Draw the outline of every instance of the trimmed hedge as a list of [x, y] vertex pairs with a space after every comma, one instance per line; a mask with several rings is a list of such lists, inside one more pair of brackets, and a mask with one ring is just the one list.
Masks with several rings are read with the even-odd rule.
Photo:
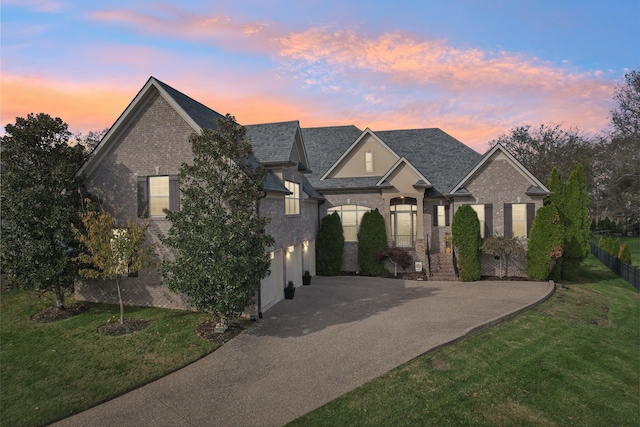
[[527, 274], [532, 278], [540, 280], [544, 280], [548, 279], [552, 260], [556, 259], [562, 255], [563, 232], [563, 228], [558, 210], [554, 204], [550, 204], [542, 207], [537, 211], [533, 221], [529, 236], [527, 252]]
[[335, 211], [333, 214], [325, 216], [321, 222], [316, 245], [316, 266], [317, 274], [323, 276], [331, 276], [340, 275], [342, 266], [344, 246], [344, 239], [343, 230], [339, 214]]
[[385, 222], [383, 217], [377, 209], [365, 213], [361, 219], [360, 226], [358, 233], [358, 261], [361, 274], [369, 276], [379, 276], [383, 275], [387, 272], [382, 262], [376, 259], [376, 254], [381, 250], [387, 247], [387, 239]]
[[480, 249], [481, 245], [480, 224], [476, 213], [470, 205], [462, 205], [456, 212], [453, 218], [451, 228], [453, 245], [457, 248], [458, 263], [460, 271], [460, 279], [463, 281], [472, 281], [479, 280], [481, 275], [481, 270]]

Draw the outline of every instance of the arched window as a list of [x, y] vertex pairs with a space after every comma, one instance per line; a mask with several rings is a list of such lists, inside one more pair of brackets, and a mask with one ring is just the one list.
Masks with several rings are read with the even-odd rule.
[[342, 205], [327, 209], [329, 215], [336, 211], [340, 216], [343, 228], [343, 234], [346, 241], [357, 241], [357, 234], [362, 217], [364, 213], [370, 211], [371, 209], [367, 207], [358, 205]]
[[390, 218], [391, 234], [394, 240], [394, 246], [399, 247], [410, 248], [414, 246], [415, 239], [417, 238], [417, 199], [409, 197], [401, 197], [390, 200]]

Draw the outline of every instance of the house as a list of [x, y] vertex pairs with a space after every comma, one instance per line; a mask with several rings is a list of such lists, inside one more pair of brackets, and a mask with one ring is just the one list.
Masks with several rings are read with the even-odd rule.
[[[335, 211], [341, 216], [346, 239], [343, 271], [357, 271], [357, 230], [363, 213], [376, 207], [385, 218], [389, 244], [405, 248], [418, 260], [428, 264], [442, 255], [444, 262], [452, 263], [451, 254], [446, 254], [451, 220], [457, 208], [465, 204], [471, 204], [478, 214], [484, 235], [507, 233], [526, 238], [536, 210], [550, 191], [501, 146], [497, 145], [482, 156], [439, 129], [375, 131], [348, 126], [301, 128], [298, 121], [245, 125], [254, 150], [253, 157], [269, 171], [264, 184], [265, 195], [259, 202], [260, 214], [272, 218], [266, 230], [275, 238], [274, 246], [268, 249], [271, 259], [271, 273], [260, 284], [258, 310], [264, 311], [283, 298], [283, 285], [290, 280], [299, 286], [305, 269], [315, 275], [315, 242], [321, 218]], [[188, 136], [205, 128], [215, 128], [215, 120], [220, 114], [158, 80], [151, 77], [111, 128], [78, 173], [85, 173], [87, 190], [101, 198], [110, 209], [118, 208], [122, 219], [135, 218], [147, 212], [150, 222], [149, 240], [158, 245], [161, 259], [172, 256], [159, 240], [172, 225], [164, 218], [163, 209], [180, 209], [179, 168], [193, 160]], [[123, 297], [128, 304], [178, 308], [188, 308], [186, 298], [163, 287], [157, 269], [149, 268], [130, 280]], [[117, 302], [116, 290], [83, 281], [76, 286], [76, 298], [104, 302]], [[483, 264], [491, 276], [492, 259]]]

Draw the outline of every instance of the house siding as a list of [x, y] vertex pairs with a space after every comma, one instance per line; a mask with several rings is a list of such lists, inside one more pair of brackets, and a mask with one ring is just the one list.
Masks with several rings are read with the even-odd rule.
[[534, 203], [536, 212], [543, 204], [543, 196], [533, 197], [529, 196], [525, 193], [531, 184], [529, 180], [520, 173], [511, 162], [499, 157], [491, 160], [469, 180], [466, 188], [471, 193], [471, 197], [455, 197], [454, 212], [463, 204], [493, 204], [493, 234], [504, 235], [504, 203]]
[[[178, 175], [182, 163], [194, 161], [188, 137], [195, 131], [158, 92], [155, 92], [132, 120], [114, 146], [87, 178], [86, 185], [89, 192], [101, 199], [106, 209], [113, 212], [118, 211], [118, 219], [124, 221], [137, 218], [137, 177], [160, 175]], [[123, 279], [122, 291], [125, 304], [180, 309], [190, 309], [186, 297], [171, 292], [163, 284], [157, 268], [150, 267], [139, 273], [139, 277]], [[95, 281], [83, 280], [75, 287], [75, 297], [80, 300], [117, 303], [117, 293], [114, 281]], [[160, 241], [160, 236], [165, 235], [171, 226], [170, 222], [164, 219], [150, 218], [146, 242], [156, 244], [157, 257], [153, 261], [159, 264], [163, 259], [172, 257], [171, 253]]]
[[[88, 191], [101, 199], [106, 209], [119, 212], [118, 219], [124, 221], [138, 218], [138, 177], [161, 175], [177, 175], [183, 163], [193, 163], [193, 157], [189, 136], [195, 131], [184, 119], [158, 92], [154, 91], [105, 156], [88, 177], [86, 183]], [[269, 251], [281, 250], [287, 255], [286, 249], [291, 246], [296, 247], [294, 253], [283, 257], [283, 280], [293, 280], [297, 287], [302, 284], [302, 272], [307, 269], [315, 276], [315, 259], [311, 260], [309, 254], [315, 254], [315, 239], [318, 229], [318, 201], [305, 199], [302, 190], [302, 176], [298, 173], [297, 165], [300, 160], [297, 150], [292, 150], [291, 161], [296, 165], [279, 171], [282, 179], [299, 183], [301, 188], [300, 215], [285, 215], [284, 195], [270, 195], [260, 200], [260, 215], [272, 218], [266, 228], [267, 233], [274, 237], [275, 243]], [[138, 278], [125, 278], [122, 283], [123, 300], [126, 305], [150, 306], [180, 309], [191, 309], [186, 296], [173, 293], [164, 285], [157, 268], [151, 267], [139, 273]], [[119, 302], [114, 281], [83, 280], [76, 285], [75, 297], [80, 300], [110, 303]], [[146, 242], [155, 244], [157, 256], [153, 261], [158, 264], [165, 259], [172, 259], [174, 255], [170, 249], [162, 244], [160, 238], [168, 233], [172, 223], [162, 218], [150, 218]]]

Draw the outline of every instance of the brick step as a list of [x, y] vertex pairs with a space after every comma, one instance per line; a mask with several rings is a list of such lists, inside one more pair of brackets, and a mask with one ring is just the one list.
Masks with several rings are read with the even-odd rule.
[[431, 275], [428, 280], [435, 281], [456, 281], [458, 280], [455, 273], [455, 269], [453, 265], [453, 259], [452, 254], [443, 254], [431, 254], [430, 258], [431, 262]]

